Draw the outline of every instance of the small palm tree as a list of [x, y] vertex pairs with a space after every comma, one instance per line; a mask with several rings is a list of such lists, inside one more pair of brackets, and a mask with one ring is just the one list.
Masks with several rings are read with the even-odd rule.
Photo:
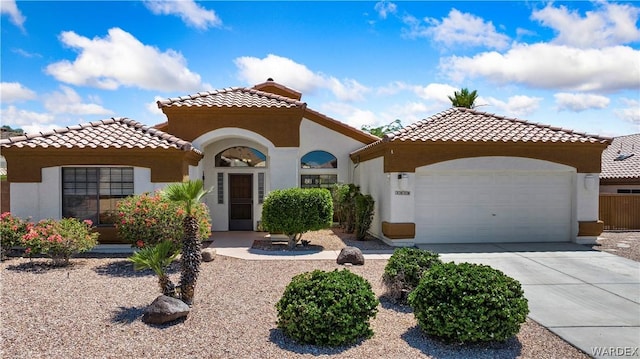
[[184, 233], [182, 243], [182, 250], [180, 288], [181, 299], [190, 306], [193, 303], [194, 293], [201, 260], [201, 256], [200, 241], [198, 237], [198, 230], [199, 230], [197, 218], [193, 214], [193, 209], [209, 191], [204, 189], [203, 180], [197, 180], [193, 181], [189, 180], [181, 183], [174, 183], [167, 186], [164, 191], [167, 198], [172, 201], [183, 203], [186, 215], [183, 221], [183, 227]]
[[169, 296], [176, 297], [175, 286], [166, 273], [166, 269], [176, 258], [180, 251], [172, 241], [164, 241], [152, 246], [143, 248], [128, 258], [129, 261], [133, 262], [134, 270], [141, 270], [152, 269], [157, 276], [160, 288], [163, 294]]
[[462, 107], [472, 109], [476, 107], [475, 102], [478, 96], [477, 91], [475, 90], [471, 92], [466, 88], [463, 88], [459, 91], [454, 91], [454, 96], [448, 96], [451, 102], [453, 107]]

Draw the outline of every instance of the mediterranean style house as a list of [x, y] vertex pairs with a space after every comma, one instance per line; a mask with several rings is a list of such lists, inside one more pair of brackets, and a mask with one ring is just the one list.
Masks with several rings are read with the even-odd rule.
[[93, 220], [104, 244], [116, 240], [113, 214], [118, 200], [129, 195], [162, 189], [166, 184], [187, 179], [203, 179], [206, 187], [215, 189], [203, 200], [211, 210], [213, 231], [257, 230], [263, 202], [270, 190], [293, 187], [328, 187], [336, 183], [354, 183], [376, 200], [376, 207], [371, 234], [392, 245], [405, 246], [421, 243], [518, 242], [594, 242], [603, 229], [598, 219], [598, 185], [602, 153], [611, 139], [461, 108], [452, 108], [406, 127], [381, 139], [312, 110], [300, 99], [303, 94], [270, 80], [249, 88], [229, 88], [159, 101], [158, 105], [167, 117], [166, 122], [150, 128], [128, 118], [116, 118], [1, 140], [0, 147], [7, 163], [11, 213], [34, 220], [71, 216]]

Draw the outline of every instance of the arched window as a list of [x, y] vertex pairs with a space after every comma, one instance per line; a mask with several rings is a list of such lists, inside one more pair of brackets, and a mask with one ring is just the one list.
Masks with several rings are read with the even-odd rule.
[[306, 169], [333, 169], [337, 168], [337, 158], [329, 152], [323, 151], [317, 150], [319, 151], [312, 151], [304, 155], [301, 159], [301, 168]]
[[215, 167], [266, 167], [266, 156], [260, 151], [250, 147], [242, 146], [237, 146], [226, 149], [215, 156]]

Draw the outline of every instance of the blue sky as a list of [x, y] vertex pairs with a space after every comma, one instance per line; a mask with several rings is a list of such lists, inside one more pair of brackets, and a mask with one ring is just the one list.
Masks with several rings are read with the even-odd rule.
[[525, 1], [424, 1], [279, 2], [157, 1], [1, 1], [0, 123], [34, 132], [112, 117], [128, 117], [150, 126], [167, 120], [154, 103], [159, 99], [236, 86], [253, 86], [270, 78], [301, 92], [309, 107], [355, 127], [384, 125], [399, 118], [405, 126], [451, 107], [447, 96], [464, 87], [479, 92], [478, 110], [605, 136], [615, 136], [640, 132], [640, 2], [573, 1], [563, 2]]

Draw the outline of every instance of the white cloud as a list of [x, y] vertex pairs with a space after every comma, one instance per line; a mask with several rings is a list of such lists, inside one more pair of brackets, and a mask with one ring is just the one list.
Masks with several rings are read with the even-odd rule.
[[592, 11], [587, 11], [583, 18], [577, 11], [571, 11], [564, 6], [555, 7], [552, 2], [541, 10], [533, 12], [531, 18], [538, 21], [542, 24], [555, 30], [558, 36], [552, 41], [557, 44], [583, 48], [595, 48], [619, 45], [634, 42], [640, 40], [640, 31], [636, 26], [640, 13], [640, 8], [627, 4], [612, 4], [605, 2], [598, 2], [594, 3], [598, 8]]
[[18, 8], [15, 0], [2, 0], [0, 3], [0, 14], [7, 14], [10, 18], [11, 23], [12, 23], [24, 31], [24, 22], [26, 21], [26, 17], [22, 14]]
[[[538, 97], [533, 97], [521, 95], [513, 96], [508, 98], [507, 102], [502, 101], [492, 97], [484, 98], [480, 98], [475, 102], [481, 105], [486, 103], [488, 105], [500, 109], [500, 112], [505, 113], [509, 116], [520, 117], [528, 116], [536, 111], [540, 106], [540, 104], [543, 99]], [[490, 113], [494, 111], [486, 111]], [[478, 109], [482, 111], [482, 108]]]
[[91, 115], [108, 115], [113, 114], [113, 111], [106, 109], [99, 105], [94, 103], [83, 103], [81, 96], [71, 88], [66, 86], [60, 86], [60, 91], [51, 93], [44, 96], [44, 105], [47, 110], [55, 114]]
[[148, 112], [155, 115], [164, 116], [164, 114], [160, 108], [158, 106], [157, 101], [163, 100], [167, 99], [160, 96], [155, 96], [154, 101], [146, 104], [146, 108]]
[[640, 132], [640, 101], [632, 99], [626, 98], [622, 98], [621, 101], [623, 105], [623, 108], [614, 110], [614, 114], [619, 118], [632, 123], [636, 125]]
[[273, 78], [275, 82], [285, 85], [303, 93], [313, 93], [321, 89], [327, 89], [331, 91], [336, 98], [342, 101], [353, 101], [363, 99], [364, 94], [370, 90], [355, 80], [351, 79], [340, 80], [336, 78], [312, 71], [304, 65], [287, 58], [271, 54], [262, 59], [254, 57], [239, 57], [234, 61], [238, 69], [238, 75], [240, 79], [248, 83], [253, 84], [261, 83], [265, 81], [269, 78]]
[[397, 7], [394, 3], [387, 1], [380, 1], [375, 4], [374, 8], [375, 10], [381, 18], [386, 19], [389, 13], [390, 14], [395, 14], [397, 11]]
[[79, 86], [91, 86], [103, 89], [115, 90], [121, 86], [136, 87], [149, 90], [170, 91], [198, 91], [211, 88], [209, 84], [203, 84], [199, 75], [189, 70], [186, 65], [186, 61], [180, 53], [170, 50], [163, 52], [156, 48], [142, 43], [129, 33], [118, 28], [111, 28], [106, 37], [90, 39], [79, 35], [72, 31], [64, 32], [60, 35], [60, 40], [67, 46], [80, 50], [77, 58], [72, 62], [64, 60], [48, 65], [45, 71], [60, 81]]
[[26, 58], [42, 58], [42, 55], [38, 53], [31, 53], [23, 49], [19, 48], [15, 48], [11, 50], [12, 52], [17, 54]]
[[447, 17], [440, 20], [433, 18], [425, 18], [424, 23], [409, 14], [403, 18], [404, 24], [410, 26], [403, 31], [405, 36], [412, 38], [426, 37], [449, 48], [460, 46], [469, 46], [474, 47], [479, 46], [498, 49], [505, 49], [509, 44], [510, 40], [508, 36], [498, 33], [492, 22], [483, 19], [472, 14], [459, 12], [457, 9], [452, 9], [449, 13]]
[[554, 95], [557, 107], [559, 111], [566, 110], [576, 112], [592, 109], [604, 109], [609, 105], [610, 101], [608, 97], [591, 94], [567, 93], [558, 93]]
[[22, 128], [27, 133], [32, 133], [44, 131], [48, 131], [59, 126], [50, 123], [55, 119], [53, 115], [44, 113], [40, 113], [18, 109], [14, 106], [9, 106], [8, 108], [0, 109], [0, 116], [2, 119], [2, 123], [14, 127]]
[[443, 104], [450, 103], [448, 96], [453, 95], [454, 92], [460, 89], [447, 84], [431, 83], [425, 86], [409, 84], [401, 81], [396, 81], [379, 88], [376, 91], [378, 95], [387, 96], [394, 95], [404, 91], [408, 91], [423, 99], [438, 102], [436, 103]]
[[0, 103], [10, 103], [22, 101], [29, 100], [36, 98], [36, 93], [17, 82], [0, 82]]
[[180, 17], [187, 25], [200, 29], [206, 29], [212, 27], [218, 27], [222, 26], [222, 21], [213, 10], [208, 10], [198, 5], [192, 0], [145, 0], [144, 3], [147, 8], [155, 15], [175, 15]]
[[420, 86], [416, 86], [413, 91], [420, 97], [427, 100], [431, 100], [436, 101], [440, 103], [451, 103], [448, 97], [454, 94], [454, 92], [460, 89], [446, 84], [432, 83], [424, 87]]
[[580, 49], [557, 45], [539, 43], [534, 45], [518, 44], [504, 54], [496, 52], [485, 52], [472, 57], [460, 57], [454, 56], [441, 59], [440, 66], [442, 73], [449, 76], [456, 82], [460, 82], [466, 78], [484, 77], [497, 84], [518, 83], [536, 88], [555, 89], [564, 89], [578, 91], [614, 91], [624, 89], [637, 89], [640, 85], [640, 52], [629, 47], [619, 46], [600, 49]]
[[376, 125], [385, 125], [397, 119], [400, 119], [403, 126], [406, 126], [426, 118], [432, 115], [436, 112], [442, 109], [439, 105], [435, 105], [428, 106], [427, 104], [420, 102], [409, 102], [401, 104], [393, 105], [389, 108], [385, 109], [380, 116], [382, 123]]
[[321, 106], [322, 112], [325, 113], [332, 113], [333, 116], [341, 122], [345, 123], [355, 128], [359, 129], [364, 125], [372, 126], [373, 125], [377, 125], [379, 122], [378, 116], [373, 112], [369, 110], [364, 110], [348, 104], [336, 102], [332, 103], [327, 103]]

